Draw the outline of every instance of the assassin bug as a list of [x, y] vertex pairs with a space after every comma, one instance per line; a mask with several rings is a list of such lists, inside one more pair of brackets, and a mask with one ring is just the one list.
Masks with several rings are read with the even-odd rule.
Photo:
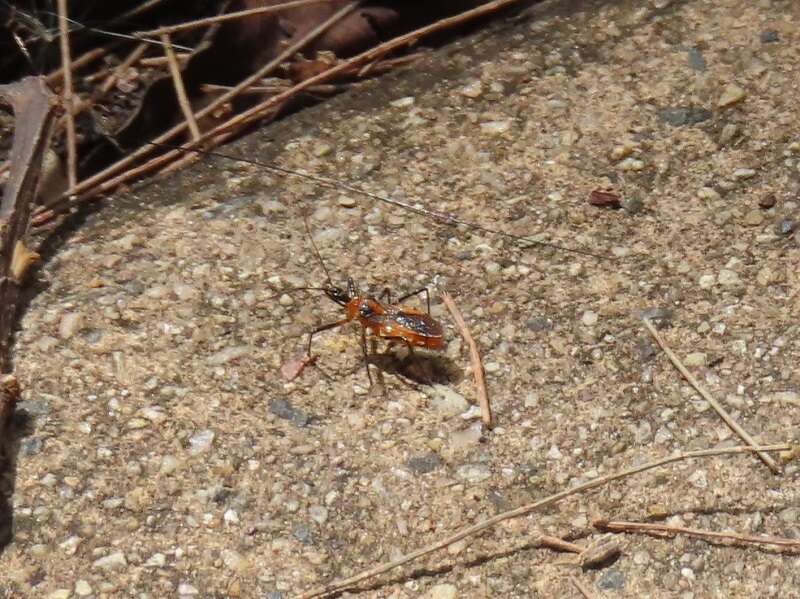
[[[304, 213], [304, 223], [309, 240], [326, 276], [326, 285], [321, 287], [300, 287], [292, 290], [320, 290], [332, 301], [344, 308], [345, 316], [340, 320], [322, 325], [309, 332], [306, 352], [305, 363], [310, 363], [314, 358], [311, 352], [313, 337], [319, 333], [340, 327], [355, 321], [361, 325], [361, 345], [368, 378], [371, 386], [373, 382], [369, 367], [366, 337], [367, 331], [378, 337], [391, 341], [398, 341], [404, 343], [413, 355], [413, 347], [421, 347], [434, 350], [441, 350], [444, 346], [443, 327], [430, 313], [430, 294], [426, 287], [399, 297], [396, 304], [392, 302], [389, 289], [385, 289], [380, 297], [385, 299], [385, 302], [370, 296], [362, 295], [352, 277], [347, 277], [346, 288], [333, 285], [331, 276], [311, 235], [306, 215]], [[411, 297], [425, 292], [427, 311], [399, 305], [399, 303]]]

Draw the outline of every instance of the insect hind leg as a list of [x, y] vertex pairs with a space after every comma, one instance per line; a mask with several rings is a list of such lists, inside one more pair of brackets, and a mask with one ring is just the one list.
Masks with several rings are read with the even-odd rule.
[[[430, 293], [427, 287], [424, 287], [414, 291], [406, 294], [398, 298], [397, 303], [399, 303], [407, 299], [416, 295], [425, 294], [426, 302], [427, 312], [430, 316], [431, 310]], [[388, 287], [387, 289], [384, 291], [388, 291]]]

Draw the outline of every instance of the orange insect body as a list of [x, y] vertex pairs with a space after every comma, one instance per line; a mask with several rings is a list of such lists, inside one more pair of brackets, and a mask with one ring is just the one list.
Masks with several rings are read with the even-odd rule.
[[441, 325], [426, 312], [413, 308], [383, 304], [374, 299], [355, 297], [350, 300], [345, 307], [348, 320], [356, 320], [366, 329], [370, 330], [374, 335], [382, 338], [402, 340], [410, 345], [439, 351], [444, 345], [443, 331]]

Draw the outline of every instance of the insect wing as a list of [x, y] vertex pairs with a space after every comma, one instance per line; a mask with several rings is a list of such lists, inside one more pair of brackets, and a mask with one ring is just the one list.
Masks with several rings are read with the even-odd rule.
[[411, 309], [404, 308], [393, 312], [390, 317], [391, 324], [387, 323], [384, 327], [385, 335], [402, 338], [414, 345], [437, 349], [443, 347], [443, 333], [441, 325], [427, 313]]

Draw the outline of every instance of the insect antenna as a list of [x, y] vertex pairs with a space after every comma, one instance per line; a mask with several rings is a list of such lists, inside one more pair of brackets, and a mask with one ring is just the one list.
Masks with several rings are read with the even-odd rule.
[[530, 236], [512, 234], [502, 230], [457, 218], [453, 214], [425, 208], [383, 195], [367, 191], [361, 188], [326, 177], [283, 167], [276, 164], [232, 155], [216, 151], [200, 150], [195, 148], [149, 141], [149, 145], [211, 156], [261, 167], [270, 171], [311, 181], [323, 187], [347, 191], [414, 213], [427, 217], [449, 226], [462, 226], [469, 229], [508, 239], [517, 243], [523, 249], [531, 247], [542, 247], [607, 261], [616, 261], [616, 256], [535, 239]]
[[311, 233], [306, 210], [303, 210], [303, 220], [306, 232], [315, 254], [326, 276], [328, 287], [330, 288], [334, 287], [330, 273], [327, 268]]

